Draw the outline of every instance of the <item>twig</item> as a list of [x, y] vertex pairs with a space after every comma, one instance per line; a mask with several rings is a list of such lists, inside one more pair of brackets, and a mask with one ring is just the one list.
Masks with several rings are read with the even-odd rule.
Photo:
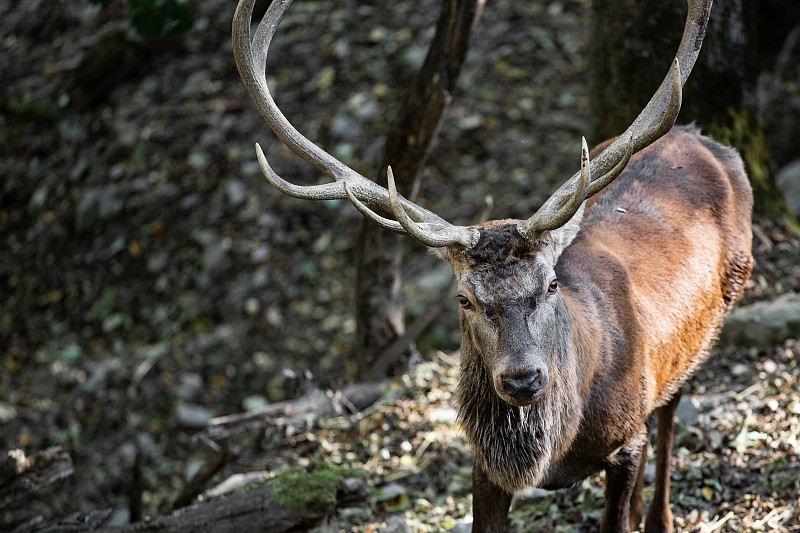
[[199, 470], [183, 488], [173, 504], [172, 509], [175, 510], [189, 505], [195, 497], [203, 491], [207, 482], [233, 459], [234, 455], [229, 450], [228, 446], [223, 445], [220, 451], [207, 459]]
[[718, 529], [727, 522], [731, 518], [735, 516], [734, 511], [729, 511], [724, 517], [711, 524], [707, 525], [701, 525], [701, 530], [705, 533], [710, 533]]
[[[753, 525], [756, 529], [767, 525], [772, 528], [776, 528], [782, 524], [791, 512], [790, 506], [785, 506], [772, 509], [765, 517], [760, 520], [756, 521]], [[774, 522], [775, 518], [781, 521], [779, 522]]]

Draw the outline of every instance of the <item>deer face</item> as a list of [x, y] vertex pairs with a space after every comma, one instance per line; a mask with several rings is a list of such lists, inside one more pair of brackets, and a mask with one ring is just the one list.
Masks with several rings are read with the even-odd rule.
[[461, 254], [450, 253], [448, 259], [458, 279], [458, 298], [462, 339], [462, 357], [479, 356], [495, 393], [508, 404], [515, 406], [530, 405], [547, 392], [554, 355], [568, 333], [570, 326], [554, 267], [561, 252], [576, 234], [583, 208], [565, 228], [544, 233], [536, 241], [525, 238], [518, 231], [516, 221], [499, 221], [480, 227], [480, 240], [473, 248]]

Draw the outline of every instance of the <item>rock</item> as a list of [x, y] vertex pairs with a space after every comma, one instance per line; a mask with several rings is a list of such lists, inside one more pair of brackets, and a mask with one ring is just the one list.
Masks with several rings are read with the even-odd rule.
[[17, 408], [10, 404], [0, 401], [0, 425], [8, 422], [17, 417]]
[[675, 416], [682, 422], [689, 425], [692, 425], [700, 412], [698, 400], [691, 396], [682, 396], [676, 410]]
[[166, 268], [169, 263], [170, 259], [170, 254], [166, 251], [162, 250], [156, 252], [149, 257], [146, 265], [147, 271], [154, 274], [162, 272]]
[[202, 375], [195, 372], [186, 372], [180, 375], [179, 383], [174, 387], [175, 396], [183, 400], [190, 400], [199, 396], [203, 392], [205, 385]]
[[392, 482], [378, 490], [376, 496], [376, 500], [380, 502], [390, 500], [394, 500], [402, 497], [406, 495], [406, 488], [398, 483]]
[[174, 416], [177, 424], [184, 427], [200, 429], [206, 427], [208, 423], [215, 415], [215, 410], [200, 405], [184, 402], [178, 402], [174, 411]]
[[431, 422], [436, 422], [451, 425], [455, 424], [457, 420], [457, 413], [454, 408], [447, 406], [442, 406], [431, 409], [428, 413], [428, 417]]
[[783, 194], [789, 208], [796, 218], [800, 218], [800, 158], [783, 167], [776, 175], [776, 182]]
[[337, 483], [337, 507], [368, 506], [372, 493], [371, 489], [364, 479], [357, 477], [345, 477]]
[[241, 180], [235, 179], [230, 179], [225, 187], [225, 192], [228, 200], [233, 206], [238, 206], [244, 203], [247, 198], [247, 189], [245, 185]]
[[387, 525], [380, 529], [380, 533], [411, 533], [411, 529], [405, 522], [402, 517], [396, 515], [390, 516], [387, 520]]
[[118, 527], [122, 527], [130, 524], [130, 511], [128, 508], [124, 508], [120, 507], [114, 509], [109, 517], [103, 524], [104, 528]]
[[779, 343], [788, 338], [800, 335], [800, 294], [794, 293], [789, 293], [780, 296], [774, 300], [758, 302], [748, 306], [734, 309], [725, 320], [719, 339], [718, 346], [762, 346]]
[[123, 202], [117, 186], [112, 184], [104, 187], [90, 188], [86, 189], [82, 194], [77, 204], [75, 216], [77, 230], [82, 231], [86, 230], [93, 226], [98, 220], [106, 220], [110, 219], [116, 215], [122, 210]]
[[246, 411], [261, 408], [269, 404], [268, 399], [262, 395], [250, 395], [243, 398], [241, 402], [242, 409]]
[[123, 364], [117, 357], [110, 360], [102, 362], [93, 368], [88, 378], [82, 383], [80, 387], [83, 392], [91, 394], [98, 394], [107, 387], [113, 373], [119, 373], [123, 371]]
[[454, 527], [449, 530], [450, 533], [471, 533], [473, 524], [470, 517], [470, 520], [457, 523]]

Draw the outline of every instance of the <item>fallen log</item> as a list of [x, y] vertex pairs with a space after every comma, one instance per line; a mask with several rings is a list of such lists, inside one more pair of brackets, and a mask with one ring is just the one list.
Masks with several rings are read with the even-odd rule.
[[73, 471], [73, 465], [71, 457], [59, 447], [52, 447], [27, 458], [22, 450], [11, 450], [0, 467], [0, 510], [6, 509], [26, 498], [30, 498], [41, 489], [72, 475]]
[[240, 533], [244, 531], [268, 531], [276, 533], [306, 530], [314, 527], [333, 514], [337, 507], [352, 505], [354, 501], [365, 503], [368, 493], [366, 486], [357, 476], [363, 475], [357, 471], [320, 462], [313, 462], [306, 466], [292, 468], [271, 479], [259, 481], [245, 488], [241, 487], [217, 499], [198, 502], [156, 519], [120, 527], [102, 527], [102, 511], [91, 514], [80, 513], [40, 531], [40, 533], [78, 533], [96, 531], [111, 533], [130, 533], [156, 531], [164, 533], [178, 533], [200, 531], [213, 531], [221, 533]]

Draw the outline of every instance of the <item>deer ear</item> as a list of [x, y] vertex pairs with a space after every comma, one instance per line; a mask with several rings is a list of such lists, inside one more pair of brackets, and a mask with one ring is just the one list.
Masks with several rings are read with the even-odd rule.
[[550, 231], [550, 235], [552, 239], [554, 247], [554, 254], [556, 261], [563, 251], [574, 239], [580, 230], [580, 226], [583, 216], [586, 202], [584, 201], [576, 212], [566, 224], [559, 228]]
[[429, 252], [446, 261], [451, 263], [451, 255], [447, 247], [438, 247], [440, 248], [429, 247]]

